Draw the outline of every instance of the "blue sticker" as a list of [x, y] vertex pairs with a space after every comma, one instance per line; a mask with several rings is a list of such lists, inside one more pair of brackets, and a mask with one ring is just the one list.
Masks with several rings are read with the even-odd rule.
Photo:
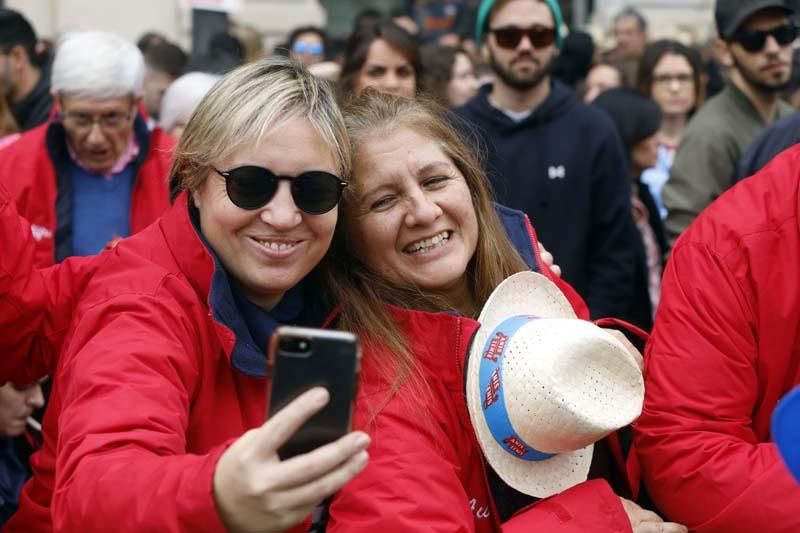
[[502, 371], [504, 357], [508, 342], [518, 329], [538, 317], [525, 315], [520, 315], [509, 318], [501, 322], [492, 332], [485, 342], [480, 361], [479, 379], [480, 389], [483, 393], [481, 398], [482, 412], [492, 436], [501, 448], [516, 458], [527, 461], [542, 461], [557, 455], [538, 451], [523, 440], [514, 429], [509, 418], [504, 398], [503, 376]]

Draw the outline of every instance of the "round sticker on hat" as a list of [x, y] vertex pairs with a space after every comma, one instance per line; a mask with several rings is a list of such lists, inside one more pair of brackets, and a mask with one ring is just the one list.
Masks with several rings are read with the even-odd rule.
[[772, 437], [777, 446], [784, 461], [795, 478], [800, 484], [800, 386], [798, 386], [781, 400], [772, 417]]

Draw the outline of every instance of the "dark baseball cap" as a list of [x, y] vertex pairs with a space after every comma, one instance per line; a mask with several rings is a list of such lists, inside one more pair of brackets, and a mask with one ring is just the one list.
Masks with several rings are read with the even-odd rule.
[[783, 9], [792, 15], [795, 11], [796, 0], [717, 0], [715, 8], [715, 18], [719, 35], [723, 39], [729, 39], [744, 21], [753, 14], [759, 11], [770, 8], [778, 8]]

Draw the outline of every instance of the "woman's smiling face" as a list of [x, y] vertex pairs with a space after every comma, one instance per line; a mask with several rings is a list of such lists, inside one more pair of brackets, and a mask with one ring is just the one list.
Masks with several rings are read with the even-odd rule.
[[[227, 194], [225, 180], [212, 169], [203, 185], [192, 196], [199, 211], [202, 232], [236, 283], [240, 286], [251, 301], [267, 309], [274, 307], [285, 293], [300, 281], [320, 262], [330, 246], [338, 214], [338, 206], [321, 215], [310, 215], [297, 208], [291, 193], [289, 181], [281, 180], [275, 193], [265, 206], [252, 210], [245, 210], [233, 204]], [[266, 167], [277, 175], [296, 176], [306, 171], [318, 170], [337, 173], [337, 164], [330, 148], [306, 118], [294, 117], [270, 131], [257, 143], [243, 148], [226, 161], [214, 162], [222, 171], [248, 165]]]
[[356, 197], [351, 210], [346, 214], [347, 230], [356, 254], [371, 270], [394, 282], [410, 282], [427, 291], [446, 294], [468, 290], [465, 273], [477, 246], [478, 223], [469, 188], [462, 174], [436, 141], [430, 139], [409, 128], [399, 127], [393, 130], [369, 136], [358, 146], [353, 175]]

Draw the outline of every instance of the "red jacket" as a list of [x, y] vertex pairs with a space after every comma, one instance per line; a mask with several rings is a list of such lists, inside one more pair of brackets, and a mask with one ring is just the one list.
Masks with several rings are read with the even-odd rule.
[[800, 192], [800, 147], [784, 152], [762, 171], [728, 191], [701, 214], [675, 245], [664, 276], [661, 301], [653, 334], [646, 352], [646, 398], [643, 414], [636, 425], [636, 444], [649, 492], [660, 509], [671, 519], [701, 533], [800, 532], [800, 488], [790, 476], [770, 438], [770, 418], [778, 400], [800, 380]]
[[[370, 433], [372, 440], [369, 450], [370, 460], [365, 470], [336, 494], [330, 509], [329, 533], [430, 531], [491, 533], [502, 530], [507, 533], [538, 532], [578, 533], [591, 532], [631, 532], [630, 523], [618, 497], [605, 480], [592, 480], [528, 507], [501, 526], [488, 486], [482, 454], [472, 428], [464, 397], [464, 362], [470, 340], [479, 325], [475, 320], [442, 313], [437, 314], [393, 309], [393, 315], [405, 335], [428, 390], [407, 383], [386, 402], [393, 380], [386, 378], [379, 361], [390, 360], [379, 346], [365, 344], [357, 404], [354, 411], [354, 426]], [[586, 307], [565, 282], [558, 280], [583, 318], [589, 317]], [[515, 244], [524, 250], [509, 224], [518, 212], [506, 209], [499, 214]], [[525, 216], [526, 235], [535, 243], [537, 237]], [[535, 249], [535, 263], [541, 265], [540, 253]], [[549, 269], [543, 268], [543, 273], [552, 279]], [[621, 456], [616, 458], [623, 469]]]
[[[30, 222], [36, 242], [35, 253], [35, 264], [39, 267], [46, 267], [56, 262], [56, 236], [61, 222], [60, 239], [69, 239], [70, 235], [64, 229], [70, 221], [58, 220], [57, 205], [59, 190], [57, 171], [53, 161], [53, 154], [60, 150], [61, 158], [65, 157], [63, 126], [56, 122], [42, 125], [23, 134], [16, 142], [0, 151], [0, 179], [10, 192], [20, 214]], [[135, 131], [141, 151], [139, 167], [134, 184], [130, 215], [130, 228], [133, 235], [154, 221], [169, 206], [167, 179], [170, 167], [174, 140], [159, 129], [148, 134], [142, 120], [137, 118]]]
[[7, 532], [88, 531], [142, 532], [223, 531], [212, 493], [212, 478], [218, 458], [232, 441], [264, 421], [266, 410], [265, 377], [248, 375], [233, 367], [265, 366], [265, 356], [247, 344], [253, 342], [234, 333], [244, 323], [231, 318], [232, 297], [225, 276], [214, 276], [215, 263], [190, 222], [185, 194], [158, 222], [98, 257], [103, 261], [84, 291], [67, 335], [44, 424], [44, 446], [32, 461], [35, 477], [26, 484], [21, 495], [19, 511], [6, 526]]
[[94, 270], [98, 261], [94, 258], [71, 258], [57, 266], [41, 270], [34, 268], [34, 244], [29, 225], [17, 212], [5, 188], [0, 183], [0, 241], [3, 247], [0, 257], [0, 355], [0, 384], [10, 380], [20, 384], [30, 383], [47, 374], [55, 373], [55, 355], [59, 350], [76, 301]]

